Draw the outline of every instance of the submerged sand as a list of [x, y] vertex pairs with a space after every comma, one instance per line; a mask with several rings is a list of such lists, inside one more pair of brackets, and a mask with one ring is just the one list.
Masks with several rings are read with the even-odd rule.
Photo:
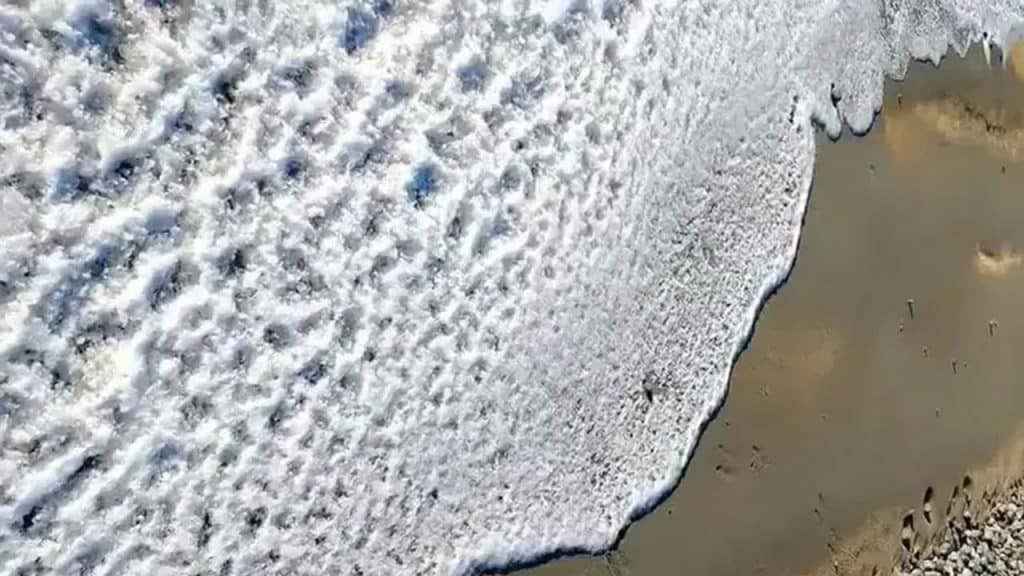
[[538, 576], [616, 574], [711, 576], [819, 573], [863, 574], [886, 573], [907, 556], [925, 553], [944, 521], [947, 504], [954, 495], [963, 499], [965, 474], [974, 474], [966, 489], [992, 492], [1020, 474], [1024, 415], [1024, 266], [1024, 82], [975, 51], [966, 59], [951, 57], [938, 69], [926, 64], [913, 65], [906, 80], [886, 87], [886, 107], [869, 135], [820, 142], [813, 189], [797, 259], [790, 280], [764, 308], [749, 346], [735, 365], [726, 402], [706, 431], [676, 492], [652, 513], [629, 528], [617, 549], [605, 556], [564, 558], [524, 572]]

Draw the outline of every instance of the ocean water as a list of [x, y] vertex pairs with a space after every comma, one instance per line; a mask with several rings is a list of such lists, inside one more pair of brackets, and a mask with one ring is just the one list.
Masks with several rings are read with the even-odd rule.
[[979, 40], [987, 48], [1014, 40], [1024, 1], [923, 1], [499, 0], [403, 1], [8, 0], [0, 4], [0, 572], [7, 574], [465, 574], [569, 550], [601, 550], [677, 481], [702, 424], [722, 399], [730, 369], [763, 299], [784, 279], [794, 255], [814, 162], [814, 122], [837, 136], [844, 121], [855, 131], [867, 130], [881, 102], [884, 75], [901, 76], [911, 58], [933, 59]]

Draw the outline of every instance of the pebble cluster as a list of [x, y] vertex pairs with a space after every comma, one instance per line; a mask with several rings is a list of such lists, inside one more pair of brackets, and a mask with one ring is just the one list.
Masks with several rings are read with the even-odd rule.
[[1024, 574], [1024, 486], [1018, 481], [1007, 491], [994, 498], [983, 507], [984, 513], [972, 512], [970, 505], [949, 520], [947, 526], [931, 549], [921, 556], [914, 555], [906, 559], [898, 572], [902, 576], [937, 576], [944, 575], [957, 576], [1012, 575]]

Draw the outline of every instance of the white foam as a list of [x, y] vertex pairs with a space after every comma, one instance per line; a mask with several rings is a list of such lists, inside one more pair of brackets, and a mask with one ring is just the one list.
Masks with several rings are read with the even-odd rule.
[[910, 56], [937, 59], [950, 43], [959, 51], [986, 32], [998, 44], [1024, 7], [1018, 2], [677, 1], [673, 0], [274, 2], [54, 0], [0, 5], [0, 536], [0, 572], [453, 574], [520, 561], [557, 550], [606, 548], [632, 516], [654, 503], [677, 479], [703, 422], [722, 398], [729, 371], [763, 298], [783, 279], [793, 257], [813, 166], [812, 117], [837, 134], [841, 118], [866, 131], [881, 100], [883, 74], [901, 75]]

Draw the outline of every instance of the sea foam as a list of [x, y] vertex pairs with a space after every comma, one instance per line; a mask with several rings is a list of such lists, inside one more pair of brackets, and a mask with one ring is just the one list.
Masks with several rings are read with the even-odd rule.
[[901, 76], [910, 57], [939, 59], [950, 45], [962, 53], [972, 41], [1001, 44], [1024, 9], [1020, 1], [574, 0], [323, 1], [17, 0], [0, 6], [0, 572], [7, 574], [461, 574], [568, 550], [601, 550], [676, 482], [704, 421], [722, 400], [729, 371], [763, 300], [785, 277], [794, 255], [814, 162], [813, 121], [838, 135], [842, 121], [866, 131], [881, 103], [884, 75]]

